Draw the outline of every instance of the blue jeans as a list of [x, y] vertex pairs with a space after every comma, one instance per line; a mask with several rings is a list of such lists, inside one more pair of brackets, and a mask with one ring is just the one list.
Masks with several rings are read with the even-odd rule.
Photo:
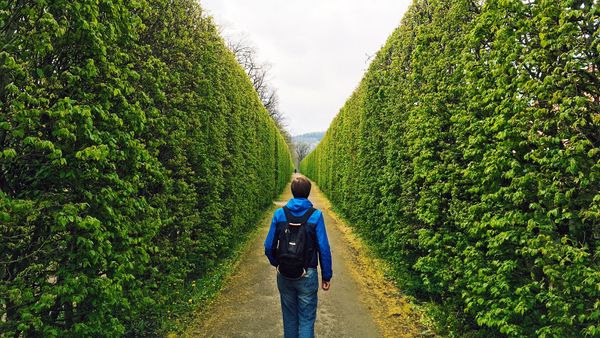
[[297, 280], [290, 280], [283, 277], [278, 273], [277, 276], [277, 284], [280, 294], [283, 318], [284, 334], [284, 338], [310, 338], [314, 337], [314, 324], [316, 319], [317, 301], [317, 292], [319, 287], [317, 270], [314, 268], [308, 268], [305, 276]]

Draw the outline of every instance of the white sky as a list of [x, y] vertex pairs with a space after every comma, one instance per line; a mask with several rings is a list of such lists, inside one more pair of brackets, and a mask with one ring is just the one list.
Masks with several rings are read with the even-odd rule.
[[200, 4], [208, 14], [214, 17], [226, 39], [244, 40], [257, 49], [257, 61], [271, 64], [269, 84], [277, 90], [280, 99], [279, 106], [284, 115], [288, 130], [294, 135], [316, 131], [324, 131], [358, 84], [372, 57], [382, 46], [388, 37], [399, 24], [402, 17], [412, 0], [254, 0], [200, 0]]

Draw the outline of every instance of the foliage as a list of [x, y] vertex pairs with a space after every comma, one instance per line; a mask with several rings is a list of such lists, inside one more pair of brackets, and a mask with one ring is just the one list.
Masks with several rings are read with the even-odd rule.
[[342, 108], [317, 148], [301, 164], [301, 171], [317, 181], [335, 205], [394, 266], [397, 279], [406, 290], [421, 299], [440, 304], [434, 312], [442, 333], [454, 336], [568, 337], [600, 335], [600, 265], [598, 249], [600, 242], [600, 175], [599, 8], [594, 1], [434, 1], [416, 0], [375, 59], [355, 92]]
[[107, 1], [0, 1], [0, 185], [0, 332], [13, 336], [87, 336], [156, 335], [164, 331], [168, 312], [189, 311], [188, 299], [177, 291], [210, 274], [231, 252], [235, 242], [251, 229], [258, 217], [289, 180], [293, 164], [286, 141], [262, 105], [248, 78], [211, 23], [194, 0]]

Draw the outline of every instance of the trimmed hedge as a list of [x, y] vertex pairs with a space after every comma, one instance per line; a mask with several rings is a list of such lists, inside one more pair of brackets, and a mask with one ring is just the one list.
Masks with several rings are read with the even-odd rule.
[[109, 1], [60, 0], [52, 1], [0, 1], [0, 169], [0, 331], [6, 336], [86, 336], [157, 335], [173, 326], [170, 320], [193, 310], [194, 281], [209, 275], [255, 224], [261, 214], [290, 179], [293, 163], [286, 141], [262, 105], [250, 81], [220, 37], [214, 25], [194, 0]]
[[316, 181], [340, 212], [349, 219], [394, 267], [397, 280], [407, 292], [438, 305], [433, 312], [441, 333], [456, 336], [567, 337], [600, 336], [600, 157], [599, 6], [594, 1], [486, 1], [482, 4], [464, 0], [416, 0], [401, 23], [377, 55], [360, 84], [334, 120], [318, 147], [301, 164], [301, 171]]

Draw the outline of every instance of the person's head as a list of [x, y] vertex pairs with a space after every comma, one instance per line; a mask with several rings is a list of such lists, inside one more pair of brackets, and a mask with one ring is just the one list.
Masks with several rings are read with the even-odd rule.
[[309, 180], [305, 177], [301, 176], [296, 176], [293, 180], [291, 184], [291, 189], [292, 193], [295, 198], [308, 198], [311, 188], [311, 184]]

